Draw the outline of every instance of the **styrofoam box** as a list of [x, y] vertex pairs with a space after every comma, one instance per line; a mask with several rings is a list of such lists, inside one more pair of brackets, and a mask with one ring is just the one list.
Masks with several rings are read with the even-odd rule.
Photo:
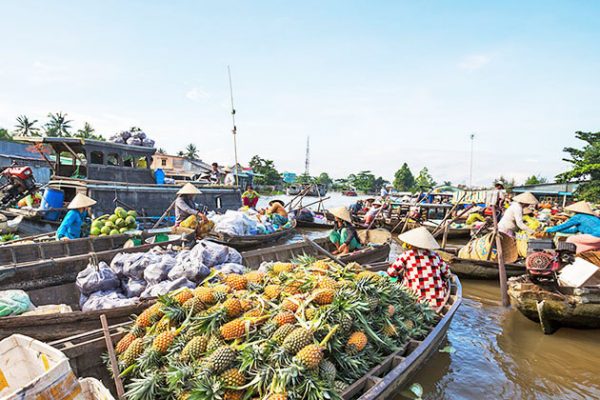
[[115, 400], [115, 399], [110, 392], [101, 382], [94, 378], [84, 378], [79, 381], [81, 385], [82, 389], [83, 399], [86, 400]]
[[16, 334], [0, 341], [0, 400], [32, 400], [36, 399], [51, 400], [81, 400], [81, 387], [70, 367], [68, 359], [63, 353], [44, 343], [23, 335]]

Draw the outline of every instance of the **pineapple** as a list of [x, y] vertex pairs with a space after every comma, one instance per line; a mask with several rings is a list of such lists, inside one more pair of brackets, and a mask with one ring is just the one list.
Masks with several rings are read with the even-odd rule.
[[368, 342], [367, 337], [364, 332], [358, 331], [351, 334], [347, 342], [346, 347], [346, 351], [350, 354], [357, 354], [361, 352], [366, 346]]
[[201, 335], [193, 338], [187, 343], [181, 352], [180, 355], [181, 360], [186, 361], [191, 360], [195, 360], [201, 357], [207, 350], [208, 342], [209, 340], [207, 336]]
[[333, 289], [318, 289], [313, 292], [313, 299], [316, 304], [323, 305], [327, 305], [332, 303], [335, 296], [335, 290]]
[[369, 297], [368, 296], [367, 301], [369, 308], [370, 311], [374, 311], [379, 305], [380, 302], [378, 298], [376, 297]]
[[319, 368], [319, 373], [322, 378], [326, 381], [330, 383], [334, 382], [336, 378], [337, 374], [337, 370], [334, 364], [330, 361], [326, 359], [320, 363]]
[[273, 266], [272, 268], [272, 272], [276, 274], [283, 273], [291, 272], [295, 266], [291, 263], [276, 262]]
[[243, 386], [247, 382], [243, 374], [236, 368], [232, 368], [227, 370], [220, 375], [220, 378], [224, 386], [230, 388], [235, 388]]
[[136, 324], [134, 324], [131, 329], [130, 332], [131, 334], [137, 338], [140, 338], [144, 336], [146, 332], [145, 328], [142, 327]]
[[155, 323], [163, 316], [163, 312], [161, 310], [161, 303], [155, 303], [155, 304], [143, 311], [136, 319], [136, 325], [142, 328], [146, 328], [149, 327]]
[[285, 310], [290, 311], [294, 313], [298, 310], [299, 306], [299, 299], [295, 296], [291, 297], [289, 297], [284, 299], [281, 303], [281, 307]]
[[387, 314], [390, 318], [391, 317], [395, 314], [396, 310], [394, 306], [395, 305], [389, 304], [387, 310]]
[[182, 306], [185, 302], [194, 297], [194, 293], [189, 289], [185, 288], [173, 295], [173, 299], [177, 301]]
[[271, 394], [267, 396], [265, 400], [287, 400], [288, 398], [287, 393], [283, 392], [284, 393]]
[[189, 299], [182, 305], [183, 311], [184, 309], [187, 313], [191, 313], [192, 317], [196, 315], [205, 309], [204, 303], [197, 297], [193, 297]]
[[205, 369], [206, 369], [213, 374], [219, 374], [223, 372], [232, 366], [235, 362], [237, 356], [237, 352], [231, 347], [226, 345], [218, 348], [205, 360]]
[[244, 299], [240, 299], [240, 304], [244, 312], [251, 310], [255, 305], [255, 304], [252, 300]]
[[341, 332], [346, 333], [350, 332], [353, 326], [354, 322], [353, 318], [349, 315], [345, 314], [341, 317], [340, 322], [340, 326]]
[[120, 354], [124, 353], [131, 344], [136, 338], [136, 336], [131, 333], [127, 333], [117, 344], [115, 348], [115, 350], [116, 354]]
[[337, 281], [334, 279], [328, 276], [324, 276], [320, 277], [317, 284], [317, 288], [322, 289], [337, 289], [338, 285]]
[[220, 327], [220, 332], [222, 337], [226, 340], [230, 340], [234, 339], [239, 338], [245, 335], [249, 329], [249, 321], [245, 321], [238, 318], [227, 323]]
[[157, 335], [154, 339], [152, 343], [152, 350], [156, 351], [157, 353], [162, 355], [166, 353], [176, 337], [176, 333], [174, 331], [168, 330]]
[[291, 324], [296, 322], [296, 318], [293, 313], [289, 312], [285, 311], [287, 312], [282, 312], [278, 314], [273, 318], [272, 322], [278, 327], [280, 327], [286, 324]]
[[317, 368], [323, 359], [323, 351], [320, 345], [316, 344], [311, 344], [304, 347], [297, 353], [295, 357], [300, 365], [307, 369], [313, 369]]
[[194, 291], [194, 296], [198, 298], [202, 303], [210, 305], [216, 303], [216, 299], [213, 291], [210, 287], [198, 286]]
[[244, 391], [238, 390], [225, 390], [222, 397], [222, 400], [243, 400], [244, 396]]
[[229, 298], [223, 302], [223, 308], [225, 311], [228, 318], [233, 318], [237, 317], [242, 314], [242, 306], [240, 301], [236, 298]]
[[303, 348], [307, 346], [312, 343], [314, 338], [313, 334], [310, 330], [303, 328], [297, 328], [287, 336], [283, 342], [282, 346], [288, 354], [295, 354]]
[[243, 275], [234, 274], [230, 274], [226, 276], [225, 275], [224, 283], [230, 287], [235, 290], [242, 290], [246, 289], [248, 282], [247, 278]]
[[393, 324], [389, 323], [385, 324], [382, 330], [382, 331], [385, 335], [389, 337], [393, 337], [397, 336], [398, 333], [396, 328]]
[[279, 296], [281, 292], [282, 291], [280, 286], [278, 285], [266, 285], [264, 289], [264, 297], [271, 300], [276, 300]]
[[342, 394], [348, 387], [349, 386], [345, 383], [341, 381], [335, 381], [333, 386], [335, 391], [339, 394]]
[[128, 367], [134, 363], [139, 356], [143, 353], [144, 349], [144, 344], [142, 338], [135, 338], [132, 342], [128, 347], [126, 351], [120, 356], [120, 360], [121, 360], [125, 367]]
[[265, 277], [265, 273], [258, 271], [250, 271], [244, 275], [248, 283], [259, 284], [263, 282]]
[[370, 271], [362, 271], [356, 275], [355, 280], [368, 279], [378, 280], [381, 278], [377, 273]]
[[211, 336], [207, 344], [207, 348], [206, 350], [209, 354], [213, 352], [218, 348], [225, 345], [226, 344], [219, 335], [214, 335], [212, 336]]
[[296, 329], [296, 327], [292, 324], [285, 324], [281, 326], [273, 333], [272, 338], [277, 344], [282, 345], [285, 339], [290, 333]]

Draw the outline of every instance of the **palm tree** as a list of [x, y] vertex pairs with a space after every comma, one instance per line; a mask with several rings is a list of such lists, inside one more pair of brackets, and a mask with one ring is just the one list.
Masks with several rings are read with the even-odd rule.
[[99, 137], [98, 136], [94, 134], [95, 130], [88, 122], [84, 122], [84, 127], [78, 130], [76, 134], [74, 134], [74, 137], [76, 137], [84, 139], [96, 139]]
[[15, 125], [15, 133], [22, 136], [39, 136], [39, 128], [34, 126], [39, 120], [30, 120], [26, 115], [21, 115], [16, 118], [17, 122], [17, 125]]
[[45, 125], [45, 132], [47, 136], [52, 137], [69, 137], [71, 136], [69, 132], [71, 128], [71, 124], [72, 120], [66, 120], [67, 114], [65, 113], [59, 112], [57, 113], [49, 113], [48, 116], [51, 119]]
[[185, 157], [189, 159], [194, 160], [198, 159], [198, 150], [196, 146], [194, 144], [190, 143], [185, 149]]
[[185, 155], [184, 151], [181, 151], [181, 150], [177, 152], [177, 156], [182, 157], [186, 156]]
[[166, 151], [162, 148], [158, 148], [157, 153], [158, 154], [166, 154]]

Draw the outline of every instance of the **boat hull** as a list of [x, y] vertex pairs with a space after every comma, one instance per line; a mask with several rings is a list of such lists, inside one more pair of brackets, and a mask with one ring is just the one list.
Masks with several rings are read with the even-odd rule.
[[296, 221], [292, 221], [292, 227], [269, 234], [259, 235], [236, 236], [220, 233], [211, 232], [211, 234], [205, 239], [234, 248], [237, 250], [246, 250], [270, 245], [276, 242], [281, 241], [290, 237], [295, 233]]
[[526, 276], [509, 280], [508, 287], [508, 293], [512, 304], [525, 316], [529, 319], [540, 324], [544, 333], [550, 334], [561, 327], [584, 328], [600, 328], [600, 289], [575, 289], [568, 293], [562, 293], [555, 288], [545, 287], [532, 283]]

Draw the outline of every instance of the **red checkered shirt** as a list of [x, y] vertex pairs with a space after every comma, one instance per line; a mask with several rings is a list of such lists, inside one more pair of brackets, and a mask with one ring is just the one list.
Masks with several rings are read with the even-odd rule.
[[395, 277], [403, 274], [403, 285], [413, 291], [423, 301], [427, 301], [432, 308], [440, 307], [444, 302], [448, 288], [447, 280], [451, 275], [449, 267], [441, 258], [438, 254], [432, 251], [421, 249], [411, 249], [402, 253], [397, 259], [388, 269], [388, 275]]

